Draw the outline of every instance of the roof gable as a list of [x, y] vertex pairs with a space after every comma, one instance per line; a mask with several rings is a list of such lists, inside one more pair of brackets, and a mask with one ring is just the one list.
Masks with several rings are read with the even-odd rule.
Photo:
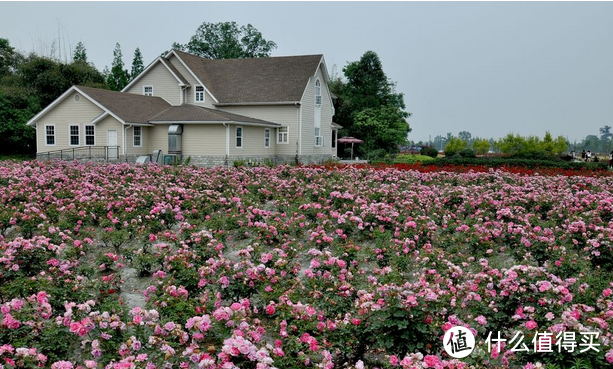
[[125, 87], [120, 91], [124, 92], [127, 91], [152, 69], [157, 63], [161, 63], [177, 81], [179, 86], [189, 86], [189, 84], [185, 78], [185, 77], [181, 75], [179, 71], [169, 61], [162, 57], [158, 57], [152, 62], [133, 80]]
[[147, 123], [150, 118], [161, 112], [171, 106], [170, 104], [160, 97], [139, 95], [120, 92], [80, 86], [74, 86], [80, 91], [103, 106], [107, 111], [124, 123]]
[[174, 50], [174, 52], [215, 97], [218, 101], [218, 105], [246, 104], [251, 103], [294, 103], [299, 102], [310, 78], [315, 74], [323, 59], [323, 55], [314, 55], [279, 57], [232, 59], [215, 60], [202, 58], [180, 51]]

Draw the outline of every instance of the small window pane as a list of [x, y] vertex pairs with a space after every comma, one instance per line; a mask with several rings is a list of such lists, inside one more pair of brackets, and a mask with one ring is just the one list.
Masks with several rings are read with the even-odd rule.
[[142, 133], [142, 127], [136, 126], [135, 125], [133, 133], [134, 137], [134, 141], [133, 145], [136, 146], [141, 146], [142, 139], [141, 141]]
[[242, 148], [242, 137], [243, 131], [242, 127], [237, 127], [236, 130], [236, 147], [238, 148]]
[[147, 96], [152, 96], [153, 94], [153, 87], [151, 86], [145, 86], [144, 89], [144, 95]]
[[55, 131], [54, 126], [46, 126], [46, 141], [47, 145], [55, 145]]
[[203, 102], [204, 100], [204, 87], [202, 86], [196, 86], [196, 90], [195, 101], [198, 102]]

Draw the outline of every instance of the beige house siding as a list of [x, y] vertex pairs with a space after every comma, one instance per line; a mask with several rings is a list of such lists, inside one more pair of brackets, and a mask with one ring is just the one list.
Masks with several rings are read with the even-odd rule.
[[150, 70], [125, 92], [141, 95], [144, 95], [144, 86], [153, 86], [153, 96], [157, 96], [162, 98], [172, 105], [181, 105], [181, 89], [179, 83], [165, 66], [160, 61], [155, 65]]
[[141, 146], [134, 146], [134, 126], [127, 128], [126, 135], [127, 143], [126, 141], [127, 155], [146, 155], [151, 154], [149, 147], [149, 134], [148, 130], [152, 127], [141, 127]]
[[[264, 136], [265, 128], [263, 127], [246, 126], [236, 125], [230, 125], [230, 156], [273, 156], [276, 154], [275, 150], [276, 142], [274, 139], [275, 129], [271, 129], [271, 141], [270, 148], [265, 148], [265, 141]], [[243, 133], [242, 148], [237, 148], [236, 129], [239, 126], [243, 128]]]
[[169, 124], [161, 124], [153, 127], [148, 127], [145, 134], [147, 135], [148, 146], [150, 151], [153, 152], [153, 150], [162, 150], [164, 155], [168, 154], [168, 134]]
[[183, 93], [184, 95], [184, 102], [186, 103], [193, 104], [210, 108], [215, 108], [213, 105], [214, 101], [210, 94], [205, 90], [205, 99], [204, 103], [198, 102], [197, 104], [195, 101], [195, 86], [201, 85], [183, 65], [179, 59], [173, 55], [169, 60], [189, 83], [190, 87], [186, 88]]
[[[280, 155], [294, 155], [297, 153], [298, 135], [298, 122], [300, 109], [293, 105], [279, 105], [275, 106], [241, 106], [223, 107], [223, 110], [230, 112], [276, 123], [289, 127], [289, 144], [277, 144], [277, 129], [273, 128], [271, 132], [273, 137], [272, 140], [275, 145], [275, 154]], [[263, 143], [263, 137], [260, 141]], [[262, 130], [262, 138], [263, 136], [263, 128]]]
[[222, 155], [226, 155], [225, 145], [226, 141], [226, 128], [222, 125], [217, 124], [213, 125], [207, 125], [183, 124], [182, 145], [182, 149], [183, 157], [207, 155], [213, 155], [217, 156]]
[[[40, 119], [36, 123], [37, 153], [72, 148], [76, 146], [70, 146], [69, 135], [69, 125], [79, 125], [79, 146], [85, 146], [85, 137], [84, 126], [104, 112], [98, 107], [82, 96], [79, 102], [74, 101], [75, 92], [68, 96]], [[45, 125], [55, 125], [55, 146], [46, 146]], [[96, 137], [96, 145], [100, 145], [99, 144]]]
[[111, 116], [107, 116], [96, 124], [95, 130], [96, 138], [96, 146], [108, 146], [108, 130], [117, 130], [117, 144], [121, 147], [120, 154], [124, 155], [123, 154], [123, 149], [124, 145], [123, 140], [123, 135], [124, 127], [121, 123]]
[[[331, 125], [333, 113], [333, 107], [331, 103], [330, 94], [323, 72], [321, 65], [317, 71], [316, 75], [310, 79], [304, 94], [302, 101], [302, 138], [303, 142], [302, 155], [328, 155], [332, 153], [331, 144], [332, 129]], [[318, 78], [320, 82], [322, 98], [321, 113], [321, 134], [324, 138], [324, 145], [321, 147], [315, 147], [314, 121], [315, 107], [315, 83]]]

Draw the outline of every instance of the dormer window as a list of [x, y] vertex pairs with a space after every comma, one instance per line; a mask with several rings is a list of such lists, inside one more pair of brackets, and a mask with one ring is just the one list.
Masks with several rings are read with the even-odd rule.
[[195, 91], [195, 101], [198, 102], [204, 102], [204, 87], [202, 86], [196, 86]]
[[153, 96], [153, 86], [144, 86], [143, 89], [143, 94], [146, 96]]
[[315, 83], [315, 105], [317, 106], [321, 106], [322, 99], [321, 92], [321, 85], [319, 79], [317, 79]]

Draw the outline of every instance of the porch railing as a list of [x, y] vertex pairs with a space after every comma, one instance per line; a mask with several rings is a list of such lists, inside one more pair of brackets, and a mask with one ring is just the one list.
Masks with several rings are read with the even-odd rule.
[[37, 158], [51, 160], [51, 159], [70, 160], [103, 160], [107, 162], [112, 161], [118, 161], [121, 159], [120, 152], [120, 146], [83, 146], [73, 148], [49, 151], [47, 152], [37, 153]]

